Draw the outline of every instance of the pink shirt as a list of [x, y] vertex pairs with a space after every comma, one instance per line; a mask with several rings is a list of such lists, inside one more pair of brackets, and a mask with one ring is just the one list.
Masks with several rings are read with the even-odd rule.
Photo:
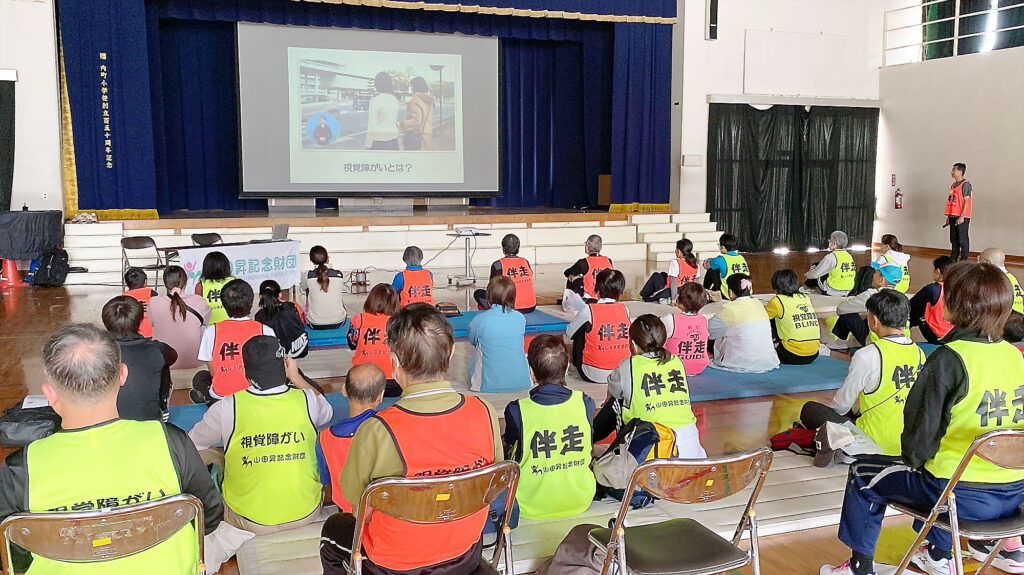
[[703, 315], [695, 314], [677, 313], [663, 317], [662, 321], [666, 328], [668, 338], [664, 347], [673, 354], [678, 356], [684, 365], [686, 376], [695, 375], [703, 371], [708, 365], [710, 360], [707, 350], [707, 345], [709, 334], [707, 319]]
[[204, 362], [199, 361], [198, 354], [203, 331], [203, 325], [210, 320], [211, 310], [203, 297], [189, 293], [181, 293], [182, 297], [187, 306], [202, 316], [202, 321], [193, 311], [187, 311], [183, 322], [179, 312], [175, 311], [172, 319], [171, 300], [167, 295], [154, 296], [149, 302], [149, 318], [153, 328], [153, 338], [174, 348], [178, 354], [178, 359], [171, 369], [188, 369], [201, 366]]

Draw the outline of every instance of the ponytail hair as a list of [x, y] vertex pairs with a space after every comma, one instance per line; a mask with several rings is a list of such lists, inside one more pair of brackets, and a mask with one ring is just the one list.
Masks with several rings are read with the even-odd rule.
[[181, 296], [181, 291], [187, 285], [188, 279], [187, 273], [182, 267], [175, 265], [165, 267], [163, 281], [168, 293], [170, 300], [171, 319], [174, 321], [175, 312], [179, 312], [184, 323], [188, 308]]
[[750, 296], [753, 288], [751, 279], [749, 275], [740, 273], [727, 276], [726, 283], [729, 290], [736, 295], [736, 298]]
[[896, 236], [892, 234], [884, 234], [881, 239], [881, 243], [885, 245], [890, 249], [894, 251], [900, 252], [904, 252], [903, 246], [898, 240]]
[[676, 241], [676, 250], [682, 254], [682, 259], [689, 265], [694, 268], [697, 268], [699, 262], [697, 257], [693, 252], [693, 244], [691, 240], [684, 238]]
[[665, 326], [657, 316], [645, 313], [632, 322], [629, 331], [630, 338], [635, 348], [645, 354], [654, 354], [658, 360], [659, 364], [664, 364], [672, 358], [672, 354], [664, 347], [667, 337]]
[[326, 264], [328, 260], [328, 252], [323, 246], [317, 245], [310, 250], [310, 260], [316, 267], [315, 269], [317, 278], [317, 282], [323, 292], [327, 292], [330, 281]]
[[279, 298], [281, 289], [278, 283], [274, 280], [265, 280], [260, 284], [259, 307], [264, 311], [267, 321], [271, 320], [281, 308], [282, 303]]

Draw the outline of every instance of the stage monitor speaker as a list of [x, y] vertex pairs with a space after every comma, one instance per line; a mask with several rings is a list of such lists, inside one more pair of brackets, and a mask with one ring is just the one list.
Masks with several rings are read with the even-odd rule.
[[705, 38], [707, 40], [718, 40], [718, 18], [719, 0], [706, 0], [706, 24], [705, 29], [706, 33]]

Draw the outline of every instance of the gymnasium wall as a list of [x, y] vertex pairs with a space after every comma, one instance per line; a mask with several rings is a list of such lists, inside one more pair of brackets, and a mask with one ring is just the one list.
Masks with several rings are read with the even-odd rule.
[[[970, 233], [972, 252], [995, 246], [1013, 255], [1024, 256], [1024, 47], [884, 68], [879, 81], [882, 106], [879, 131], [878, 173], [878, 204], [875, 242], [884, 233], [896, 233], [903, 244], [948, 249], [948, 229], [942, 229], [945, 202], [951, 182], [950, 167], [954, 162], [966, 162], [975, 195]], [[896, 173], [897, 185], [903, 193], [904, 209], [895, 211], [891, 175]]]

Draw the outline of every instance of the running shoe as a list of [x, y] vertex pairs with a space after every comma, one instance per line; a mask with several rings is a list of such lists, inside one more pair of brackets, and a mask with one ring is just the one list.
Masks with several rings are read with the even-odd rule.
[[912, 556], [910, 564], [929, 575], [955, 575], [955, 569], [954, 562], [950, 559], [943, 558], [938, 560], [932, 559], [927, 547], [929, 546], [925, 545], [918, 548]]
[[[828, 564], [822, 566], [819, 571], [819, 575], [855, 575], [848, 561], [841, 565], [834, 567]], [[868, 575], [875, 575], [873, 572]]]
[[[1024, 574], [1024, 548], [1019, 548], [1011, 551], [1001, 550], [991, 565], [997, 568], [1008, 573], [1017, 574]], [[968, 548], [971, 554], [972, 558], [980, 562], [984, 562], [995, 546], [995, 541], [969, 541]]]

